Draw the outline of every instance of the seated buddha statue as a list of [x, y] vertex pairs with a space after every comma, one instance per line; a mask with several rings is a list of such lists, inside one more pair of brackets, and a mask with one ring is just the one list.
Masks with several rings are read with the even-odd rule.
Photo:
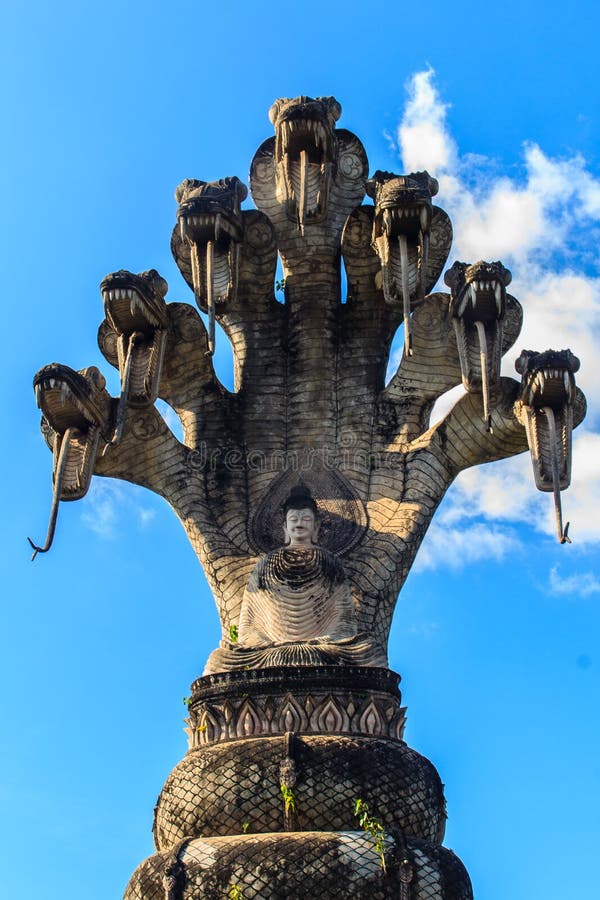
[[355, 665], [387, 667], [385, 650], [367, 635], [358, 633], [358, 626], [350, 586], [342, 565], [334, 553], [318, 545], [319, 516], [317, 504], [303, 484], [293, 489], [284, 504], [284, 545], [261, 558], [252, 572], [242, 600], [237, 643], [225, 643], [211, 654], [204, 673], [283, 666], [322, 665]]

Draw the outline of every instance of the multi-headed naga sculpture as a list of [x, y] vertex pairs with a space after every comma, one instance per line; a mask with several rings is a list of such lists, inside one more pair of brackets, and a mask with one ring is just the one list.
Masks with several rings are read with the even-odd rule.
[[[449, 217], [432, 202], [439, 185], [427, 172], [398, 175], [377, 171], [370, 179], [365, 151], [356, 135], [335, 126], [342, 109], [333, 98], [277, 100], [270, 112], [276, 135], [262, 143], [251, 164], [250, 187], [256, 209], [241, 209], [248, 190], [236, 176], [213, 182], [186, 180], [176, 189], [177, 221], [170, 244], [178, 266], [208, 324], [189, 303], [165, 303], [167, 284], [155, 270], [137, 275], [121, 270], [101, 282], [105, 316], [99, 331], [100, 349], [121, 376], [121, 398], [110, 398], [102, 375], [93, 367], [76, 372], [55, 363], [39, 371], [34, 381], [46, 439], [54, 453], [54, 498], [46, 545], [52, 542], [59, 501], [83, 497], [94, 473], [139, 483], [166, 498], [179, 517], [206, 573], [222, 623], [222, 640], [191, 692], [188, 725], [191, 750], [169, 778], [157, 804], [154, 829], [157, 854], [138, 868], [127, 889], [126, 898], [335, 897], [470, 898], [470, 881], [459, 860], [442, 846], [444, 815], [442, 787], [434, 768], [405, 744], [397, 676], [387, 670], [387, 640], [396, 599], [433, 515], [450, 484], [462, 469], [531, 450], [537, 487], [554, 492], [560, 540], [569, 540], [560, 515], [560, 492], [569, 483], [571, 429], [585, 414], [585, 400], [573, 381], [579, 362], [569, 351], [523, 352], [516, 365], [523, 382], [500, 376], [501, 356], [517, 341], [522, 307], [507, 291], [512, 275], [500, 262], [455, 263], [444, 275], [452, 294], [430, 293], [443, 273], [453, 237]], [[217, 321], [234, 347], [235, 390], [224, 389], [212, 368]], [[440, 422], [429, 426], [435, 400], [462, 381], [466, 392]], [[385, 378], [392, 339], [403, 324], [404, 356], [388, 384]], [[158, 396], [175, 410], [184, 428], [179, 442], [153, 405]], [[283, 303], [273, 291], [278, 254], [283, 268]], [[374, 205], [361, 205], [366, 192]]]

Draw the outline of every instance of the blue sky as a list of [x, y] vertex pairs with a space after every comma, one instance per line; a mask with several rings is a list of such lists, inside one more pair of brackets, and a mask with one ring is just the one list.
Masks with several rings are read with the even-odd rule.
[[[426, 168], [441, 181], [437, 202], [453, 216], [456, 241], [449, 259], [501, 258], [514, 274], [511, 291], [524, 305], [525, 327], [515, 350], [571, 347], [583, 360], [578, 380], [588, 396], [589, 414], [575, 441], [573, 487], [562, 497], [574, 544], [560, 547], [553, 536], [550, 497], [536, 493], [527, 456], [467, 472], [447, 495], [399, 601], [390, 647], [390, 663], [403, 677], [408, 742], [434, 762], [446, 784], [449, 817], [446, 843], [460, 855], [471, 873], [477, 900], [527, 900], [593, 896], [596, 886], [600, 765], [598, 710], [600, 424], [597, 379], [600, 291], [597, 251], [600, 219], [597, 12], [591, 3], [430, 4], [414, 12], [387, 1], [370, 10], [339, 3], [306, 2], [284, 12], [282, 5], [114, 3], [18, 3], [6, 0], [0, 13], [0, 59], [4, 132], [1, 150], [4, 348], [4, 489], [0, 755], [2, 894], [26, 900], [101, 900], [120, 896], [134, 867], [152, 851], [150, 828], [154, 801], [168, 773], [185, 751], [182, 700], [218, 639], [217, 616], [198, 564], [174, 515], [162, 501], [139, 488], [97, 479], [85, 500], [62, 506], [54, 550], [31, 565], [26, 535], [43, 540], [51, 498], [51, 458], [40, 436], [31, 380], [38, 367], [55, 360], [72, 366], [99, 365], [116, 395], [117, 379], [97, 350], [96, 329], [103, 316], [98, 284], [110, 270], [157, 268], [170, 284], [168, 300], [194, 302], [170, 255], [169, 240], [175, 214], [174, 189], [183, 178], [237, 175], [245, 181], [254, 149], [273, 132], [266, 114], [275, 97], [334, 94], [343, 106], [341, 124], [364, 142], [372, 171]], [[215, 362], [223, 381], [232, 383], [224, 339]], [[514, 375], [508, 356], [502, 371]]]

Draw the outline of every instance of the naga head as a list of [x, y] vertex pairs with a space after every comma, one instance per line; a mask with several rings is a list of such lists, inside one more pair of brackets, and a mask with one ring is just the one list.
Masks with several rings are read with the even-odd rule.
[[489, 396], [490, 386], [499, 382], [502, 351], [503, 323], [506, 311], [506, 287], [512, 279], [511, 273], [499, 262], [486, 262], [481, 260], [471, 264], [457, 262], [444, 274], [444, 281], [451, 289], [450, 312], [453, 321], [459, 355], [463, 385], [468, 392], [482, 392], [484, 417], [488, 431], [492, 430], [489, 408]]
[[269, 110], [269, 118], [275, 129], [275, 166], [278, 197], [286, 204], [288, 217], [297, 223], [302, 231], [306, 225], [322, 221], [326, 217], [330, 179], [335, 172], [336, 150], [335, 124], [341, 114], [341, 106], [334, 97], [323, 97], [313, 98], [302, 96], [295, 98], [283, 98], [276, 100]]
[[[122, 433], [126, 405], [145, 406], [155, 401], [158, 395], [163, 356], [169, 320], [165, 298], [168, 288], [167, 283], [155, 269], [136, 274], [123, 270], [107, 275], [100, 284], [106, 316], [99, 330], [99, 345], [110, 362], [118, 366], [121, 379], [121, 396], [117, 412], [116, 430], [110, 445], [119, 443]], [[115, 343], [117, 352], [114, 360]]]
[[377, 170], [366, 186], [367, 194], [374, 199], [375, 206], [373, 220], [372, 245], [380, 260], [382, 289], [386, 302], [391, 305], [401, 303], [403, 308], [405, 353], [409, 356], [412, 352], [410, 328], [411, 301], [420, 300], [424, 297], [430, 244], [430, 235], [433, 212], [432, 198], [438, 191], [438, 182], [425, 171], [403, 175]]
[[215, 331], [215, 304], [234, 300], [237, 292], [239, 260], [239, 247], [243, 237], [243, 216], [240, 203], [247, 197], [247, 188], [237, 177], [233, 176], [210, 182], [187, 178], [176, 188], [175, 197], [179, 205], [177, 212], [178, 225], [172, 237], [172, 250], [180, 269], [187, 268], [186, 263], [191, 264], [192, 279], [195, 298], [199, 308], [209, 316], [209, 354], [214, 353]]
[[111, 398], [105, 388], [105, 378], [95, 366], [84, 368], [78, 372], [64, 365], [54, 363], [44, 367], [35, 374], [33, 384], [38, 406], [42, 412], [42, 430], [53, 450], [53, 501], [46, 541], [43, 547], [37, 546], [29, 539], [34, 552], [33, 558], [39, 553], [49, 550], [53, 539], [60, 500], [77, 500], [85, 495], [90, 485], [101, 435], [106, 439], [111, 425]]
[[575, 392], [575, 382], [574, 373], [579, 370], [580, 360], [569, 350], [536, 352], [523, 349], [515, 364], [516, 371], [522, 376], [520, 399], [525, 406], [539, 409], [548, 407], [556, 411], [561, 409], [567, 404], [572, 403]]
[[486, 322], [502, 319], [504, 315], [506, 302], [506, 288], [512, 280], [511, 272], [499, 261], [487, 262], [481, 260], [472, 264], [457, 262], [444, 274], [444, 281], [451, 289], [451, 312], [454, 317], [470, 323], [477, 321]]
[[210, 241], [220, 245], [224, 250], [231, 241], [240, 242], [242, 235], [242, 222], [241, 203], [247, 196], [248, 190], [238, 177], [234, 176], [211, 182], [194, 179], [186, 179], [176, 188], [175, 197], [178, 204], [177, 217], [182, 240], [192, 241], [204, 245]]
[[100, 285], [107, 321], [117, 334], [128, 335], [136, 331], [146, 335], [160, 328], [165, 328], [168, 322], [165, 299], [168, 288], [167, 282], [153, 269], [137, 274], [124, 270], [108, 274], [102, 281]]
[[74, 428], [82, 434], [92, 429], [97, 429], [106, 435], [110, 420], [110, 397], [105, 388], [106, 380], [97, 367], [93, 366], [76, 371], [67, 366], [56, 363], [52, 363], [39, 370], [34, 377], [33, 383], [37, 404], [50, 428], [61, 438], [69, 428]]
[[553, 492], [558, 539], [562, 543], [571, 543], [568, 536], [569, 522], [563, 530], [560, 492], [569, 486], [571, 474], [571, 453], [573, 418], [573, 404], [575, 400], [575, 382], [574, 373], [579, 370], [580, 360], [569, 350], [536, 352], [523, 350], [515, 364], [516, 370], [522, 377], [519, 399], [515, 407], [516, 415], [525, 427], [533, 468], [536, 487], [541, 491]]
[[375, 206], [374, 231], [373, 238], [374, 242], [384, 234], [388, 241], [395, 241], [401, 233], [416, 240], [420, 234], [428, 233], [431, 225], [432, 213], [432, 197], [437, 194], [439, 187], [438, 182], [425, 171], [403, 175], [378, 170], [367, 183], [367, 194], [374, 200]]

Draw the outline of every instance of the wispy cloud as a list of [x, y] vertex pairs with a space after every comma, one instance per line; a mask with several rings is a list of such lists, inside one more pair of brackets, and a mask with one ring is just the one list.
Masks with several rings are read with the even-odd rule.
[[155, 517], [155, 509], [145, 503], [143, 489], [129, 484], [125, 486], [121, 482], [95, 477], [88, 493], [82, 502], [81, 520], [84, 525], [102, 539], [109, 540], [116, 538], [125, 524], [133, 521], [138, 528], [145, 529]]
[[434, 70], [430, 68], [415, 74], [407, 85], [408, 97], [403, 117], [398, 129], [399, 146], [406, 171], [416, 171], [426, 169], [437, 178], [456, 170], [458, 165], [458, 153], [456, 145], [447, 128], [446, 121], [447, 104], [443, 103], [434, 84]]
[[442, 101], [436, 88], [434, 71], [429, 69], [414, 75], [407, 86], [408, 101], [397, 131], [398, 145], [405, 171], [429, 170], [440, 182], [439, 197], [451, 215], [455, 226], [455, 252], [461, 258], [469, 259], [505, 257], [529, 267], [533, 257], [539, 262], [550, 262], [558, 252], [570, 256], [578, 267], [584, 260], [597, 266], [596, 248], [600, 221], [600, 182], [588, 172], [584, 158], [579, 153], [563, 160], [551, 158], [535, 143], [524, 141], [522, 163], [515, 177], [509, 178], [503, 173], [501, 161], [471, 154], [461, 155], [448, 127], [446, 117], [448, 105]]
[[125, 494], [122, 486], [95, 477], [83, 503], [81, 515], [81, 520], [84, 525], [98, 536], [104, 539], [111, 539], [116, 533], [118, 516], [117, 509]]
[[[600, 400], [595, 377], [596, 359], [600, 343], [600, 283], [597, 248], [600, 241], [600, 181], [589, 172], [584, 158], [579, 153], [563, 159], [549, 157], [538, 145], [524, 141], [520, 166], [511, 178], [503, 174], [501, 161], [462, 153], [449, 130], [446, 105], [435, 86], [435, 73], [431, 68], [415, 74], [407, 86], [408, 99], [396, 136], [404, 172], [426, 169], [441, 183], [437, 202], [447, 210], [454, 224], [455, 242], [447, 265], [456, 260], [500, 259], [514, 272], [510, 290], [524, 306], [524, 326], [517, 344], [503, 359], [503, 374], [515, 376], [514, 361], [522, 349], [572, 348], [583, 364], [576, 380], [588, 396], [588, 416], [584, 427], [574, 434], [572, 486], [563, 497], [566, 519], [572, 519], [572, 531], [578, 543], [599, 542], [600, 460]], [[510, 522], [524, 522], [548, 534], [555, 530], [551, 496], [535, 491], [528, 454], [512, 460], [463, 472], [457, 483], [445, 512], [458, 534], [468, 535], [474, 516]], [[431, 565], [431, 547], [444, 558], [444, 548], [436, 539], [435, 523], [421, 553], [420, 567]], [[500, 549], [510, 539], [506, 532], [489, 530], [480, 537]], [[435, 412], [436, 419], [454, 403], [461, 388], [441, 400]]]
[[496, 525], [489, 525], [481, 522], [453, 527], [448, 525], [443, 521], [434, 520], [428, 531], [414, 563], [413, 571], [420, 572], [430, 569], [447, 568], [458, 570], [472, 563], [482, 560], [491, 560], [500, 561], [510, 552], [514, 552], [519, 545], [516, 538], [509, 529]]
[[585, 572], [567, 576], [560, 575], [558, 564], [550, 569], [550, 587], [553, 593], [561, 595], [576, 596], [586, 597], [596, 593], [600, 593], [600, 580], [594, 573]]
[[412, 624], [406, 629], [407, 633], [424, 640], [431, 640], [438, 635], [440, 628], [439, 622], [433, 621], [421, 621]]

